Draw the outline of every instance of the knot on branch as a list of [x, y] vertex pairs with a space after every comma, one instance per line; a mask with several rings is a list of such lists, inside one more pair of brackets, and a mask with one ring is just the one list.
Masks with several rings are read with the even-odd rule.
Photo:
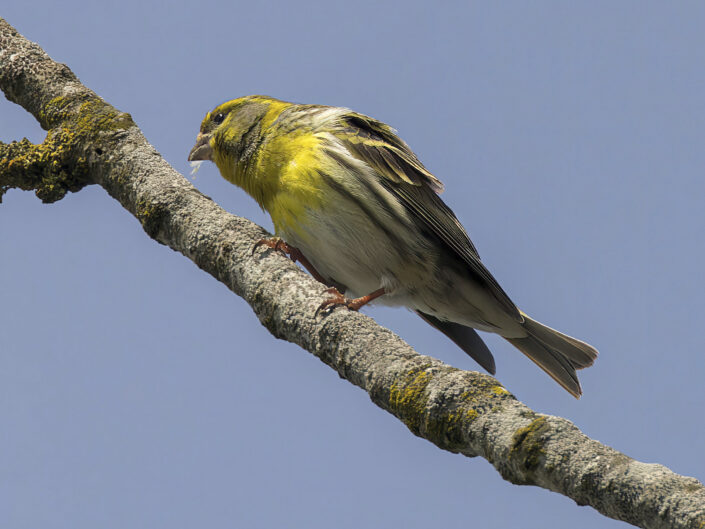
[[35, 191], [36, 195], [46, 204], [62, 199], [68, 191], [77, 191], [86, 185], [87, 165], [84, 158], [72, 156], [62, 133], [49, 133], [44, 143], [37, 145], [31, 143], [26, 138], [18, 142], [0, 145], [0, 202], [5, 192], [12, 188]]
[[60, 200], [70, 191], [75, 192], [92, 182], [91, 174], [95, 163], [102, 163], [108, 159], [112, 145], [122, 132], [135, 124], [129, 114], [121, 113], [97, 97], [85, 98], [85, 94], [75, 96], [57, 97], [48, 102], [41, 111], [41, 122], [53, 125], [42, 144], [34, 144], [26, 139], [8, 144], [0, 144], [0, 202], [5, 192], [12, 188], [34, 191], [43, 203], [51, 203]]

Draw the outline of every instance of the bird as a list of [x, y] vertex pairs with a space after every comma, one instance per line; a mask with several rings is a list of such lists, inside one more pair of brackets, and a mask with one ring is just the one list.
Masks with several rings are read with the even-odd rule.
[[218, 105], [205, 116], [188, 159], [195, 167], [206, 161], [214, 162], [223, 178], [245, 190], [271, 217], [276, 236], [257, 243], [285, 252], [328, 287], [329, 296], [320, 306], [327, 310], [343, 304], [354, 311], [369, 303], [407, 307], [448, 337], [493, 376], [496, 372], [494, 357], [476, 330], [500, 335], [528, 357], [577, 399], [583, 394], [576, 371], [592, 365], [599, 353], [593, 346], [539, 323], [518, 308], [484, 265], [465, 229], [439, 195], [445, 188], [389, 125], [348, 108], [313, 104], [297, 104], [262, 95], [253, 95], [234, 99]]

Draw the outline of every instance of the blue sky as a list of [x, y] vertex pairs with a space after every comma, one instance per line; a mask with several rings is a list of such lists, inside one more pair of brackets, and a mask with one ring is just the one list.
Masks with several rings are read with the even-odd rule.
[[[392, 124], [446, 186], [445, 199], [465, 224], [485, 263], [518, 305], [541, 321], [595, 345], [602, 353], [594, 367], [580, 373], [585, 396], [577, 402], [505, 341], [486, 338], [497, 359], [498, 380], [535, 410], [567, 417], [589, 435], [642, 461], [663, 463], [677, 472], [705, 479], [702, 454], [705, 359], [701, 335], [705, 313], [704, 184], [705, 88], [705, 4], [698, 2], [473, 2], [437, 4], [409, 2], [120, 2], [109, 6], [94, 2], [41, 2], [5, 5], [2, 16], [118, 109], [130, 112], [151, 142], [174, 167], [187, 174], [186, 158], [204, 114], [216, 104], [241, 95], [262, 93], [292, 101], [347, 106]], [[374, 527], [541, 527], [606, 528], [627, 527], [548, 491], [506, 484], [486, 461], [446, 453], [411, 435], [402, 423], [372, 405], [366, 395], [303, 350], [269, 336], [245, 303], [181, 256], [147, 238], [137, 221], [95, 185], [52, 205], [42, 205], [31, 193], [9, 192], [0, 208], [0, 526], [9, 528]], [[456, 346], [405, 310], [370, 308], [365, 311], [421, 351], [463, 369], [479, 369]], [[244, 193], [222, 180], [214, 167], [204, 166], [193, 183], [226, 209], [271, 228], [271, 222]], [[0, 140], [43, 139], [43, 132], [25, 111], [3, 99], [0, 103]]]

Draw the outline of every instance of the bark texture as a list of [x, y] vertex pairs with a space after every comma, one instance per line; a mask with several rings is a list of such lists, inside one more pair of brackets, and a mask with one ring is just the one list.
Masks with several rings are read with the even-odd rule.
[[129, 115], [118, 111], [83, 86], [67, 66], [53, 62], [38, 45], [31, 43], [0, 18], [0, 87], [8, 99], [28, 110], [49, 133], [40, 146], [25, 140], [0, 145], [0, 197], [9, 188], [33, 189], [43, 202], [52, 202], [91, 183], [100, 185], [139, 220], [149, 236], [186, 256], [247, 301], [273, 335], [300, 345], [337, 371], [342, 377], [365, 390], [374, 403], [400, 419], [412, 432], [443, 449], [471, 457], [480, 456], [490, 461], [505, 479], [513, 483], [535, 485], [566, 495], [581, 505], [590, 505], [604, 515], [646, 528], [705, 528], [705, 487], [696, 479], [677, 475], [661, 465], [641, 463], [582, 434], [578, 428], [565, 419], [536, 413], [520, 402], [489, 375], [455, 369], [431, 357], [418, 354], [401, 339], [366, 316], [339, 308], [328, 314], [316, 314], [325, 287], [308, 276], [285, 257], [263, 246], [252, 252], [256, 242], [269, 234], [256, 224], [223, 211], [174, 170], [146, 140]]

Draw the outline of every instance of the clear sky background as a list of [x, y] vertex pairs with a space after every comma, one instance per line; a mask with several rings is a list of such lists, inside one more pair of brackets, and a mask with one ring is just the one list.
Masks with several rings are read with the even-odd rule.
[[[254, 2], [42, 1], [3, 3], [1, 15], [115, 107], [132, 115], [149, 140], [176, 169], [188, 175], [187, 157], [204, 114], [219, 102], [257, 92], [297, 102], [347, 106], [392, 124], [446, 186], [445, 199], [467, 228], [484, 261], [516, 303], [539, 320], [595, 345], [602, 353], [594, 367], [580, 373], [585, 395], [577, 402], [508, 343], [487, 337], [497, 360], [499, 381], [536, 411], [568, 417], [588, 435], [642, 461], [663, 463], [676, 472], [705, 479], [703, 402], [705, 287], [705, 180], [705, 4], [701, 2], [600, 1], [584, 2]], [[10, 191], [0, 206], [0, 521], [2, 528], [361, 528], [365, 527], [614, 528], [627, 526], [543, 489], [510, 485], [486, 461], [449, 454], [418, 438], [309, 353], [269, 335], [246, 304], [188, 260], [147, 238], [139, 223], [95, 185], [50, 206], [29, 193]], [[479, 367], [442, 335], [405, 310], [372, 308], [365, 311], [421, 351], [465, 370]], [[226, 209], [271, 228], [271, 222], [244, 193], [222, 180], [213, 166], [203, 166], [194, 184]], [[0, 141], [45, 136], [29, 113], [3, 99], [0, 103]]]

